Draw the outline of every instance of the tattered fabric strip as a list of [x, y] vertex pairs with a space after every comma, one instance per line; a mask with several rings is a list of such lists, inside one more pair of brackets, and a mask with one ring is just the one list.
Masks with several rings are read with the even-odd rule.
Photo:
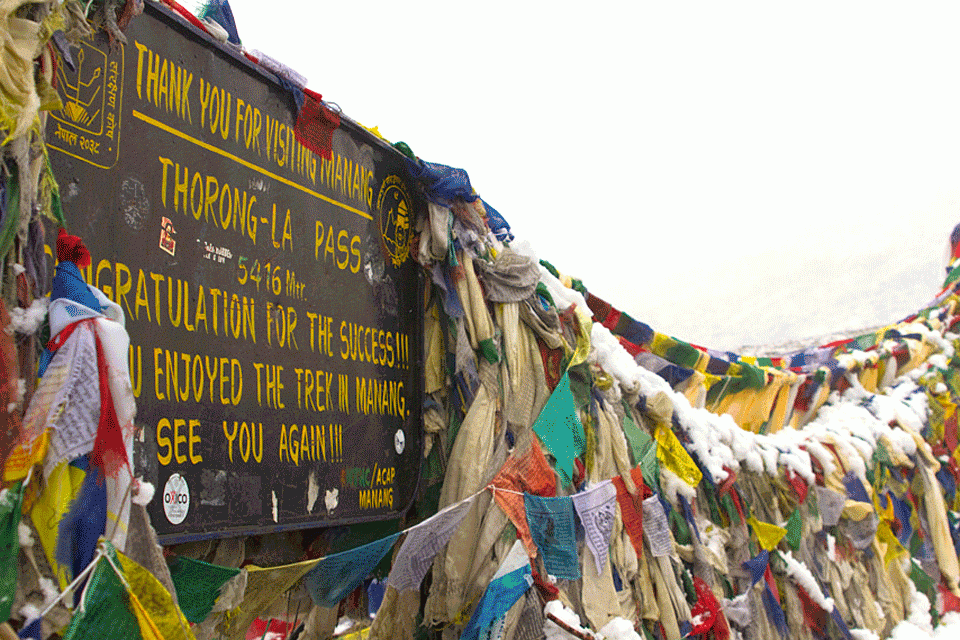
[[437, 553], [443, 548], [460, 525], [478, 494], [449, 506], [409, 530], [394, 560], [387, 584], [400, 591], [418, 589]]

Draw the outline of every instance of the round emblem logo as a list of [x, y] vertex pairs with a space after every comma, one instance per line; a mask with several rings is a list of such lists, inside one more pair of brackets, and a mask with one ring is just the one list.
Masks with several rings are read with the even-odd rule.
[[186, 517], [189, 510], [190, 502], [190, 495], [187, 481], [179, 474], [175, 473], [168, 478], [164, 487], [163, 496], [163, 505], [165, 516], [171, 524], [179, 524], [183, 522]]
[[409, 256], [410, 242], [412, 234], [411, 223], [411, 201], [399, 176], [389, 175], [381, 185], [377, 200], [377, 208], [380, 213], [380, 229], [386, 250], [390, 254], [392, 262], [395, 267], [401, 266]]

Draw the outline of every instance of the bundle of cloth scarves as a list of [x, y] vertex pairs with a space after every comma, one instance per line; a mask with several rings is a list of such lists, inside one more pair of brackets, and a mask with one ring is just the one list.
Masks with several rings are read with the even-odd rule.
[[38, 386], [25, 415], [21, 434], [4, 467], [4, 481], [30, 483], [36, 468], [42, 470], [39, 494], [29, 513], [52, 570], [63, 588], [92, 562], [101, 537], [123, 550], [127, 540], [131, 503], [137, 488], [132, 469], [133, 420], [136, 410], [127, 363], [129, 338], [124, 327], [124, 312], [98, 289], [85, 283], [79, 270], [90, 265], [90, 254], [81, 240], [61, 229], [57, 241], [57, 264], [49, 305], [50, 338], [40, 359]]

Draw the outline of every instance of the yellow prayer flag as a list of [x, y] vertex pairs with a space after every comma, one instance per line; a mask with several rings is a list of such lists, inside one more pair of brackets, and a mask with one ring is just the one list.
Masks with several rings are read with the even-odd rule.
[[650, 347], [651, 352], [661, 357], [665, 357], [666, 354], [669, 348], [675, 344], [675, 342], [671, 337], [655, 331]]
[[750, 525], [756, 534], [761, 547], [767, 551], [771, 551], [775, 549], [781, 540], [787, 533], [786, 529], [773, 524], [765, 523], [757, 520], [755, 517], [751, 516], [747, 521]]
[[882, 521], [889, 523], [892, 523], [895, 519], [895, 515], [892, 501], [888, 497], [886, 509], [880, 506], [878, 493], [874, 491], [872, 496], [874, 508], [875, 511]]
[[658, 445], [656, 454], [659, 461], [668, 469], [692, 487], [697, 487], [702, 478], [702, 473], [671, 429], [661, 423], [656, 427], [655, 436]]
[[[190, 629], [190, 624], [181, 611], [174, 603], [171, 595], [153, 574], [137, 563], [117, 551], [120, 566], [130, 587], [131, 602], [136, 601], [134, 611], [143, 631], [145, 624], [144, 618], [157, 633], [157, 637], [163, 640], [194, 640], [195, 636]], [[149, 637], [144, 633], [145, 640]]]
[[151, 619], [141, 602], [133, 592], [128, 592], [130, 606], [140, 628], [140, 632], [143, 640], [166, 640], [158, 628]]
[[576, 347], [569, 364], [568, 368], [578, 365], [586, 361], [590, 351], [591, 345], [590, 334], [592, 330], [592, 321], [589, 315], [578, 307], [574, 307], [579, 326], [579, 330], [576, 337]]
[[886, 550], [884, 554], [884, 563], [887, 567], [891, 561], [907, 554], [907, 551], [899, 541], [886, 521], [882, 521], [878, 524], [877, 531], [877, 541], [882, 544], [886, 545]]
[[250, 565], [246, 567], [248, 574], [247, 588], [243, 600], [240, 605], [226, 614], [224, 618], [223, 637], [232, 640], [241, 640], [259, 612], [264, 611], [319, 563], [321, 559], [313, 559], [292, 564], [273, 567], [261, 567]]
[[868, 517], [871, 513], [874, 513], [874, 506], [869, 503], [847, 499], [844, 506], [842, 513], [843, 516], [856, 521], [861, 521]]
[[83, 470], [71, 465], [64, 461], [57, 465], [46, 480], [46, 485], [31, 509], [30, 515], [49, 563], [60, 584], [61, 589], [66, 588], [70, 581], [65, 569], [56, 560], [57, 535], [60, 522], [68, 510], [71, 502], [78, 494], [86, 474]]
[[49, 431], [45, 431], [33, 442], [17, 444], [10, 453], [5, 463], [3, 474], [3, 482], [12, 482], [24, 479], [32, 466], [42, 462], [46, 455], [49, 443]]

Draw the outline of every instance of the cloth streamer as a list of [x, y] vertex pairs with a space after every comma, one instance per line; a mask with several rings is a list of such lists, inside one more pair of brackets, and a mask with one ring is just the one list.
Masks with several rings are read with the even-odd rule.
[[778, 590], [769, 566], [769, 553], [766, 549], [755, 557], [745, 562], [741, 565], [751, 573], [751, 585], [756, 585], [761, 579], [765, 581], [761, 594], [763, 604], [769, 619], [783, 637], [787, 637], [788, 631], [785, 614], [779, 600]]
[[405, 162], [412, 176], [419, 181], [425, 187], [429, 200], [444, 206], [450, 206], [457, 198], [467, 202], [473, 202], [479, 197], [475, 194], [466, 171], [440, 164], [426, 162], [420, 159], [414, 160], [406, 158]]
[[839, 522], [846, 500], [844, 496], [828, 488], [817, 486], [816, 489], [819, 509], [824, 526], [834, 526]]
[[198, 17], [202, 19], [207, 18], [212, 20], [224, 28], [228, 35], [228, 42], [237, 45], [241, 43], [238, 33], [233, 13], [228, 0], [207, 0]]

